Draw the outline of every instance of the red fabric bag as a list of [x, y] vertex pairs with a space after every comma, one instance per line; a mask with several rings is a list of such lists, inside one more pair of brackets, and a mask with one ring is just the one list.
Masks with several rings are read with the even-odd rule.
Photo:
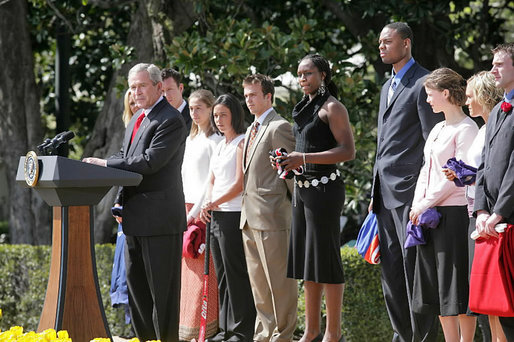
[[183, 238], [183, 244], [182, 253], [183, 257], [190, 258], [197, 258], [201, 255], [198, 251], [201, 244], [206, 242], [205, 241], [206, 228], [205, 224], [198, 220], [195, 220], [189, 225], [184, 233]]
[[470, 278], [469, 305], [470, 310], [477, 313], [507, 317], [514, 317], [514, 232], [513, 225], [509, 225], [505, 231], [499, 234], [499, 238], [490, 237], [489, 239], [479, 238], [475, 241], [475, 251]]

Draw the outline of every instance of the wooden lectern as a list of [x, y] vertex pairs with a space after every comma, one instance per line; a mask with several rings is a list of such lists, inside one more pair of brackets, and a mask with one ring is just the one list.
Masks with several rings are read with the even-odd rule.
[[[52, 250], [49, 279], [43, 308], [37, 332], [50, 328], [67, 331], [74, 342], [86, 342], [99, 337], [112, 338], [107, 322], [99, 289], [96, 267], [94, 244], [94, 224], [93, 205], [98, 204], [112, 186], [135, 186], [141, 182], [142, 176], [133, 172], [98, 166], [58, 156], [28, 156], [20, 158], [16, 181], [25, 186], [31, 184], [48, 205], [53, 206]], [[26, 177], [31, 172], [37, 178], [31, 182]]]

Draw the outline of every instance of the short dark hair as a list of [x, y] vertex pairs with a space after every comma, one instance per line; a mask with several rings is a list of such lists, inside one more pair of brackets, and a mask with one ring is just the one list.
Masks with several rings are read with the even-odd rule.
[[413, 32], [409, 25], [407, 23], [403, 22], [394, 22], [389, 24], [388, 24], [383, 28], [387, 28], [395, 30], [398, 33], [402, 39], [410, 39], [411, 43], [412, 46], [413, 42]]
[[233, 95], [228, 93], [219, 96], [214, 103], [210, 118], [212, 126], [214, 127], [216, 132], [222, 134], [218, 129], [215, 123], [214, 118], [214, 109], [216, 105], [221, 104], [225, 106], [230, 110], [231, 114], [231, 124], [233, 128], [237, 134], [241, 134], [245, 133], [244, 120], [244, 113], [243, 108], [239, 100]]
[[273, 101], [274, 94], [275, 90], [274, 86], [273, 81], [269, 76], [261, 74], [253, 74], [245, 77], [243, 81], [243, 88], [245, 84], [260, 84], [262, 89], [263, 94], [265, 95], [269, 93], [271, 94], [271, 100]]
[[506, 44], [501, 44], [497, 46], [493, 49], [492, 50], [493, 55], [494, 55], [499, 52], [504, 52], [510, 55], [513, 64], [514, 66], [514, 43], [504, 43]]
[[446, 89], [449, 91], [449, 97], [448, 99], [450, 103], [459, 106], [463, 106], [466, 101], [466, 95], [465, 93], [467, 84], [464, 78], [459, 74], [453, 70], [449, 68], [443, 67], [444, 68], [439, 68], [430, 73], [425, 80], [424, 85], [428, 88], [433, 89], [438, 91], [442, 91]]
[[180, 85], [182, 78], [181, 74], [176, 70], [171, 68], [166, 68], [161, 71], [161, 76], [163, 81], [171, 77], [174, 79], [178, 87]]

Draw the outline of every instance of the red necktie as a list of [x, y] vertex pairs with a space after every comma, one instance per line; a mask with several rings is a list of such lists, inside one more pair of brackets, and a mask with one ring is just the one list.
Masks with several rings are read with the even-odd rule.
[[245, 160], [247, 164], [248, 162], [248, 155], [251, 150], [251, 148], [255, 139], [258, 130], [259, 124], [259, 123], [260, 122], [256, 121], [253, 126], [249, 136], [249, 141], [247, 145], [246, 156]]
[[145, 112], [143, 111], [138, 117], [133, 130], [131, 140], [131, 144], [142, 122], [145, 117]]

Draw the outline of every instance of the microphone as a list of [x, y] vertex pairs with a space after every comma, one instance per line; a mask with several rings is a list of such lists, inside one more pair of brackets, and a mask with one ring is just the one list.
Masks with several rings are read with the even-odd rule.
[[47, 138], [39, 145], [37, 145], [37, 147], [38, 151], [42, 154], [46, 154], [45, 153], [44, 149], [46, 145], [48, 145], [51, 141], [51, 139]]
[[55, 142], [53, 142], [53, 145], [55, 145], [55, 149], [56, 148], [61, 145], [61, 144], [66, 143], [70, 140], [75, 137], [75, 135], [73, 131], [66, 131], [68, 132], [63, 132], [59, 135], [54, 138]]
[[70, 131], [66, 131], [68, 132], [62, 132], [58, 134], [52, 139], [45, 144], [41, 149], [43, 150], [45, 154], [50, 155], [54, 154], [59, 147], [63, 144], [68, 142], [70, 140], [75, 136], [74, 132]]

